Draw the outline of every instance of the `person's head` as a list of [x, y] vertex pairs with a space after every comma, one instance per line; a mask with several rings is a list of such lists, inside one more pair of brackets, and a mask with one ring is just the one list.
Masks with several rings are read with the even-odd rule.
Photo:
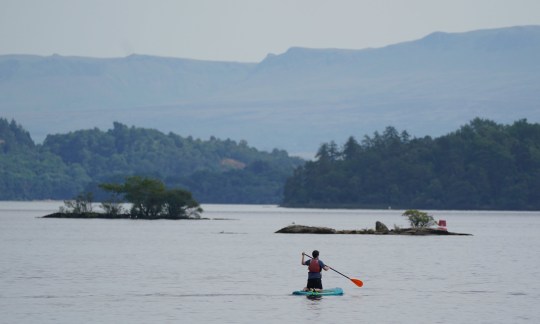
[[319, 251], [318, 250], [314, 250], [312, 253], [312, 257], [315, 258], [317, 258], [319, 255]]

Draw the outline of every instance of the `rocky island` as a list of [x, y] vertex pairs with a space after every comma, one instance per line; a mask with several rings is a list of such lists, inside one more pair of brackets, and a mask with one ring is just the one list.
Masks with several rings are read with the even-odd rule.
[[[200, 215], [203, 211], [199, 204], [192, 196], [191, 192], [181, 189], [168, 189], [161, 180], [136, 176], [130, 176], [123, 184], [109, 183], [99, 184], [100, 188], [111, 194], [110, 198], [99, 205], [104, 212], [95, 212], [93, 208], [93, 193], [89, 192], [80, 194], [73, 199], [64, 201], [65, 206], [61, 206], [57, 212], [42, 217], [45, 218], [64, 218], [87, 219], [95, 218], [112, 219], [202, 219]], [[131, 207], [127, 210], [123, 205], [124, 202], [130, 203]]]
[[290, 225], [275, 232], [275, 233], [298, 234], [358, 234], [381, 235], [424, 235], [422, 236], [431, 235], [455, 235], [468, 236], [473, 234], [458, 233], [450, 232], [444, 229], [424, 227], [414, 228], [398, 228], [389, 230], [387, 226], [378, 221], [374, 229], [348, 230], [337, 230], [326, 227], [319, 227], [300, 225]]

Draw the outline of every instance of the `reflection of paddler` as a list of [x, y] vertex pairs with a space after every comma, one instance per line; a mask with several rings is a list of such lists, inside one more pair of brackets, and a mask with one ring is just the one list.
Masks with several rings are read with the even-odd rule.
[[329, 267], [325, 265], [323, 261], [318, 258], [320, 251], [314, 250], [312, 254], [313, 258], [306, 261], [304, 257], [306, 254], [302, 251], [302, 256], [301, 265], [308, 265], [308, 275], [307, 286], [303, 290], [315, 290], [315, 291], [323, 289], [322, 283], [322, 279], [321, 270], [329, 271]]

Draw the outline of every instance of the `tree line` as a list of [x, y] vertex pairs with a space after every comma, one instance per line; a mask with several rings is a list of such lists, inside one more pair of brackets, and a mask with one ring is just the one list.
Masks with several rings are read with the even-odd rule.
[[102, 131], [97, 128], [47, 136], [42, 144], [35, 144], [26, 130], [15, 122], [0, 118], [0, 200], [69, 199], [83, 192], [93, 192], [96, 200], [105, 199], [108, 195], [98, 187], [102, 183], [122, 183], [129, 176], [139, 176], [161, 180], [167, 187], [188, 189], [198, 201], [206, 203], [259, 203], [276, 204], [281, 202], [285, 180], [303, 160], [289, 156], [286, 151], [275, 149], [271, 152], [260, 151], [248, 145], [246, 141], [223, 140], [212, 137], [206, 140], [183, 137], [173, 133], [165, 134], [157, 130], [133, 127], [114, 122], [112, 130]]
[[436, 138], [429, 137], [413, 138], [405, 131], [400, 132], [393, 127], [388, 127], [381, 133], [377, 132], [358, 141], [352, 136], [341, 146], [332, 141], [321, 145], [314, 161], [306, 161], [290, 156], [284, 151], [263, 152], [249, 146], [246, 141], [221, 140], [214, 137], [204, 140], [164, 133], [151, 129], [131, 127], [115, 122], [112, 129], [103, 132], [98, 128], [48, 136], [42, 144], [35, 144], [26, 130], [15, 122], [0, 118], [0, 200], [70, 199], [83, 192], [93, 192], [96, 201], [107, 199], [107, 194], [99, 185], [103, 183], [122, 183], [130, 176], [157, 179], [168, 187], [188, 189], [200, 203], [245, 203], [278, 204], [294, 207], [350, 207], [371, 208], [536, 210], [540, 209], [540, 125], [522, 120], [506, 125], [478, 118], [452, 133]]
[[511, 125], [502, 125], [489, 120], [477, 118], [456, 131], [434, 139], [430, 137], [412, 138], [406, 131], [400, 132], [393, 127], [387, 127], [382, 134], [376, 132], [371, 136], [365, 136], [360, 143], [354, 137], [350, 137], [341, 148], [334, 141], [321, 145], [314, 161], [310, 161], [296, 169], [285, 185], [283, 205], [297, 207], [352, 207], [420, 209], [478, 209], [501, 210], [540, 210], [540, 125], [521, 120], [515, 122]]

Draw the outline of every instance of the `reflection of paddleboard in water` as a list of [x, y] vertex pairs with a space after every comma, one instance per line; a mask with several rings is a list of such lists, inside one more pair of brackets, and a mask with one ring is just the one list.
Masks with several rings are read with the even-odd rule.
[[314, 291], [310, 290], [306, 291], [303, 290], [295, 291], [291, 294], [295, 295], [316, 296], [324, 296], [339, 295], [343, 295], [344, 293], [342, 288], [336, 287], [338, 288], [333, 288], [325, 289], [318, 291]]

